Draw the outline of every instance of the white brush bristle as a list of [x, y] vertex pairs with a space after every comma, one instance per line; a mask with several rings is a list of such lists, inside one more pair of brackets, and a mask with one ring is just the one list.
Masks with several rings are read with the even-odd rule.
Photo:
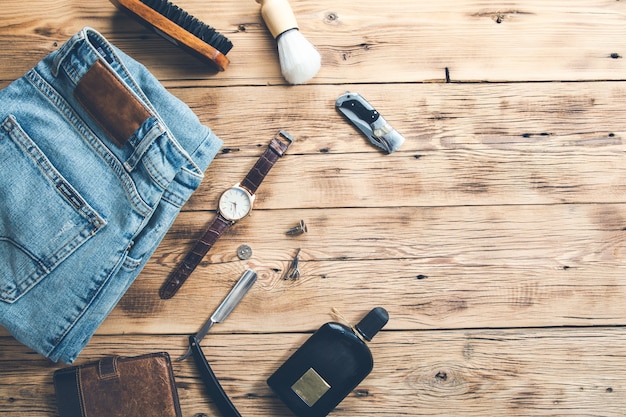
[[311, 43], [302, 35], [298, 29], [291, 29], [279, 36], [277, 40], [281, 71], [285, 79], [292, 84], [301, 84], [306, 82], [315, 76], [319, 70], [321, 65], [321, 57], [319, 53]]

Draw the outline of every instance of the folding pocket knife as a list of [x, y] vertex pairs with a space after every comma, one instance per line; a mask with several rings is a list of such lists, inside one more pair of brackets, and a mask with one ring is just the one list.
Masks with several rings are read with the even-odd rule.
[[368, 138], [371, 143], [381, 148], [389, 154], [397, 150], [403, 143], [405, 138], [393, 128], [388, 123], [380, 113], [366, 100], [358, 93], [347, 92], [339, 97], [335, 103], [337, 110], [341, 113]]

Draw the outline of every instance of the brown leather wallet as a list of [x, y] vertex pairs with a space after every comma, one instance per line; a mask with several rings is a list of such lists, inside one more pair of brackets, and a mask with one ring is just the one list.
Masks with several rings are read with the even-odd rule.
[[111, 356], [96, 362], [57, 370], [53, 377], [58, 409], [61, 417], [143, 417], [148, 416], [171, 417], [182, 417], [170, 358], [167, 352], [160, 352], [134, 357]]

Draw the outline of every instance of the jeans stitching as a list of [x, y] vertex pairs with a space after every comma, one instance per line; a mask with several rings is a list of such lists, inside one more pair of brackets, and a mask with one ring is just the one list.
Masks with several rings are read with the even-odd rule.
[[[2, 291], [6, 294], [5, 299], [9, 299], [9, 294], [13, 293], [12, 299], [16, 300], [34, 285], [43, 279], [67, 257], [99, 231], [106, 223], [82, 197], [75, 193], [75, 198], [81, 199], [81, 207], [78, 208], [61, 193], [58, 197], [63, 199], [74, 208], [75, 212], [80, 214], [86, 223], [80, 225], [73, 237], [62, 246], [55, 249], [53, 253], [47, 254], [44, 260], [23, 250], [32, 259], [40, 266], [27, 277], [21, 277], [14, 290], [10, 292]], [[43, 179], [49, 186], [58, 189], [60, 184], [72, 188], [26, 133], [21, 128], [13, 116], [9, 116], [2, 125], [2, 129], [7, 136], [11, 138], [13, 143], [19, 147], [35, 166], [32, 168], [39, 170], [45, 179]], [[21, 248], [21, 244], [16, 246]]]
[[101, 156], [113, 170], [119, 179], [128, 196], [130, 201], [141, 216], [146, 216], [151, 212], [151, 208], [141, 197], [135, 186], [134, 182], [127, 173], [120, 161], [113, 155], [108, 150], [100, 141], [96, 135], [82, 122], [62, 96], [39, 75], [34, 69], [27, 73], [28, 80], [65, 116], [66, 120], [70, 122], [97, 154]]

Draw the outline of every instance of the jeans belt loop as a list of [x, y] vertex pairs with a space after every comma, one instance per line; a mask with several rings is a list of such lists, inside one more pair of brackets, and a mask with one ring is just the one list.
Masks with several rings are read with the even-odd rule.
[[74, 49], [78, 44], [86, 38], [86, 30], [84, 29], [74, 35], [61, 46], [54, 57], [51, 70], [52, 73], [55, 78], [57, 77], [61, 66], [64, 61], [67, 57]]

